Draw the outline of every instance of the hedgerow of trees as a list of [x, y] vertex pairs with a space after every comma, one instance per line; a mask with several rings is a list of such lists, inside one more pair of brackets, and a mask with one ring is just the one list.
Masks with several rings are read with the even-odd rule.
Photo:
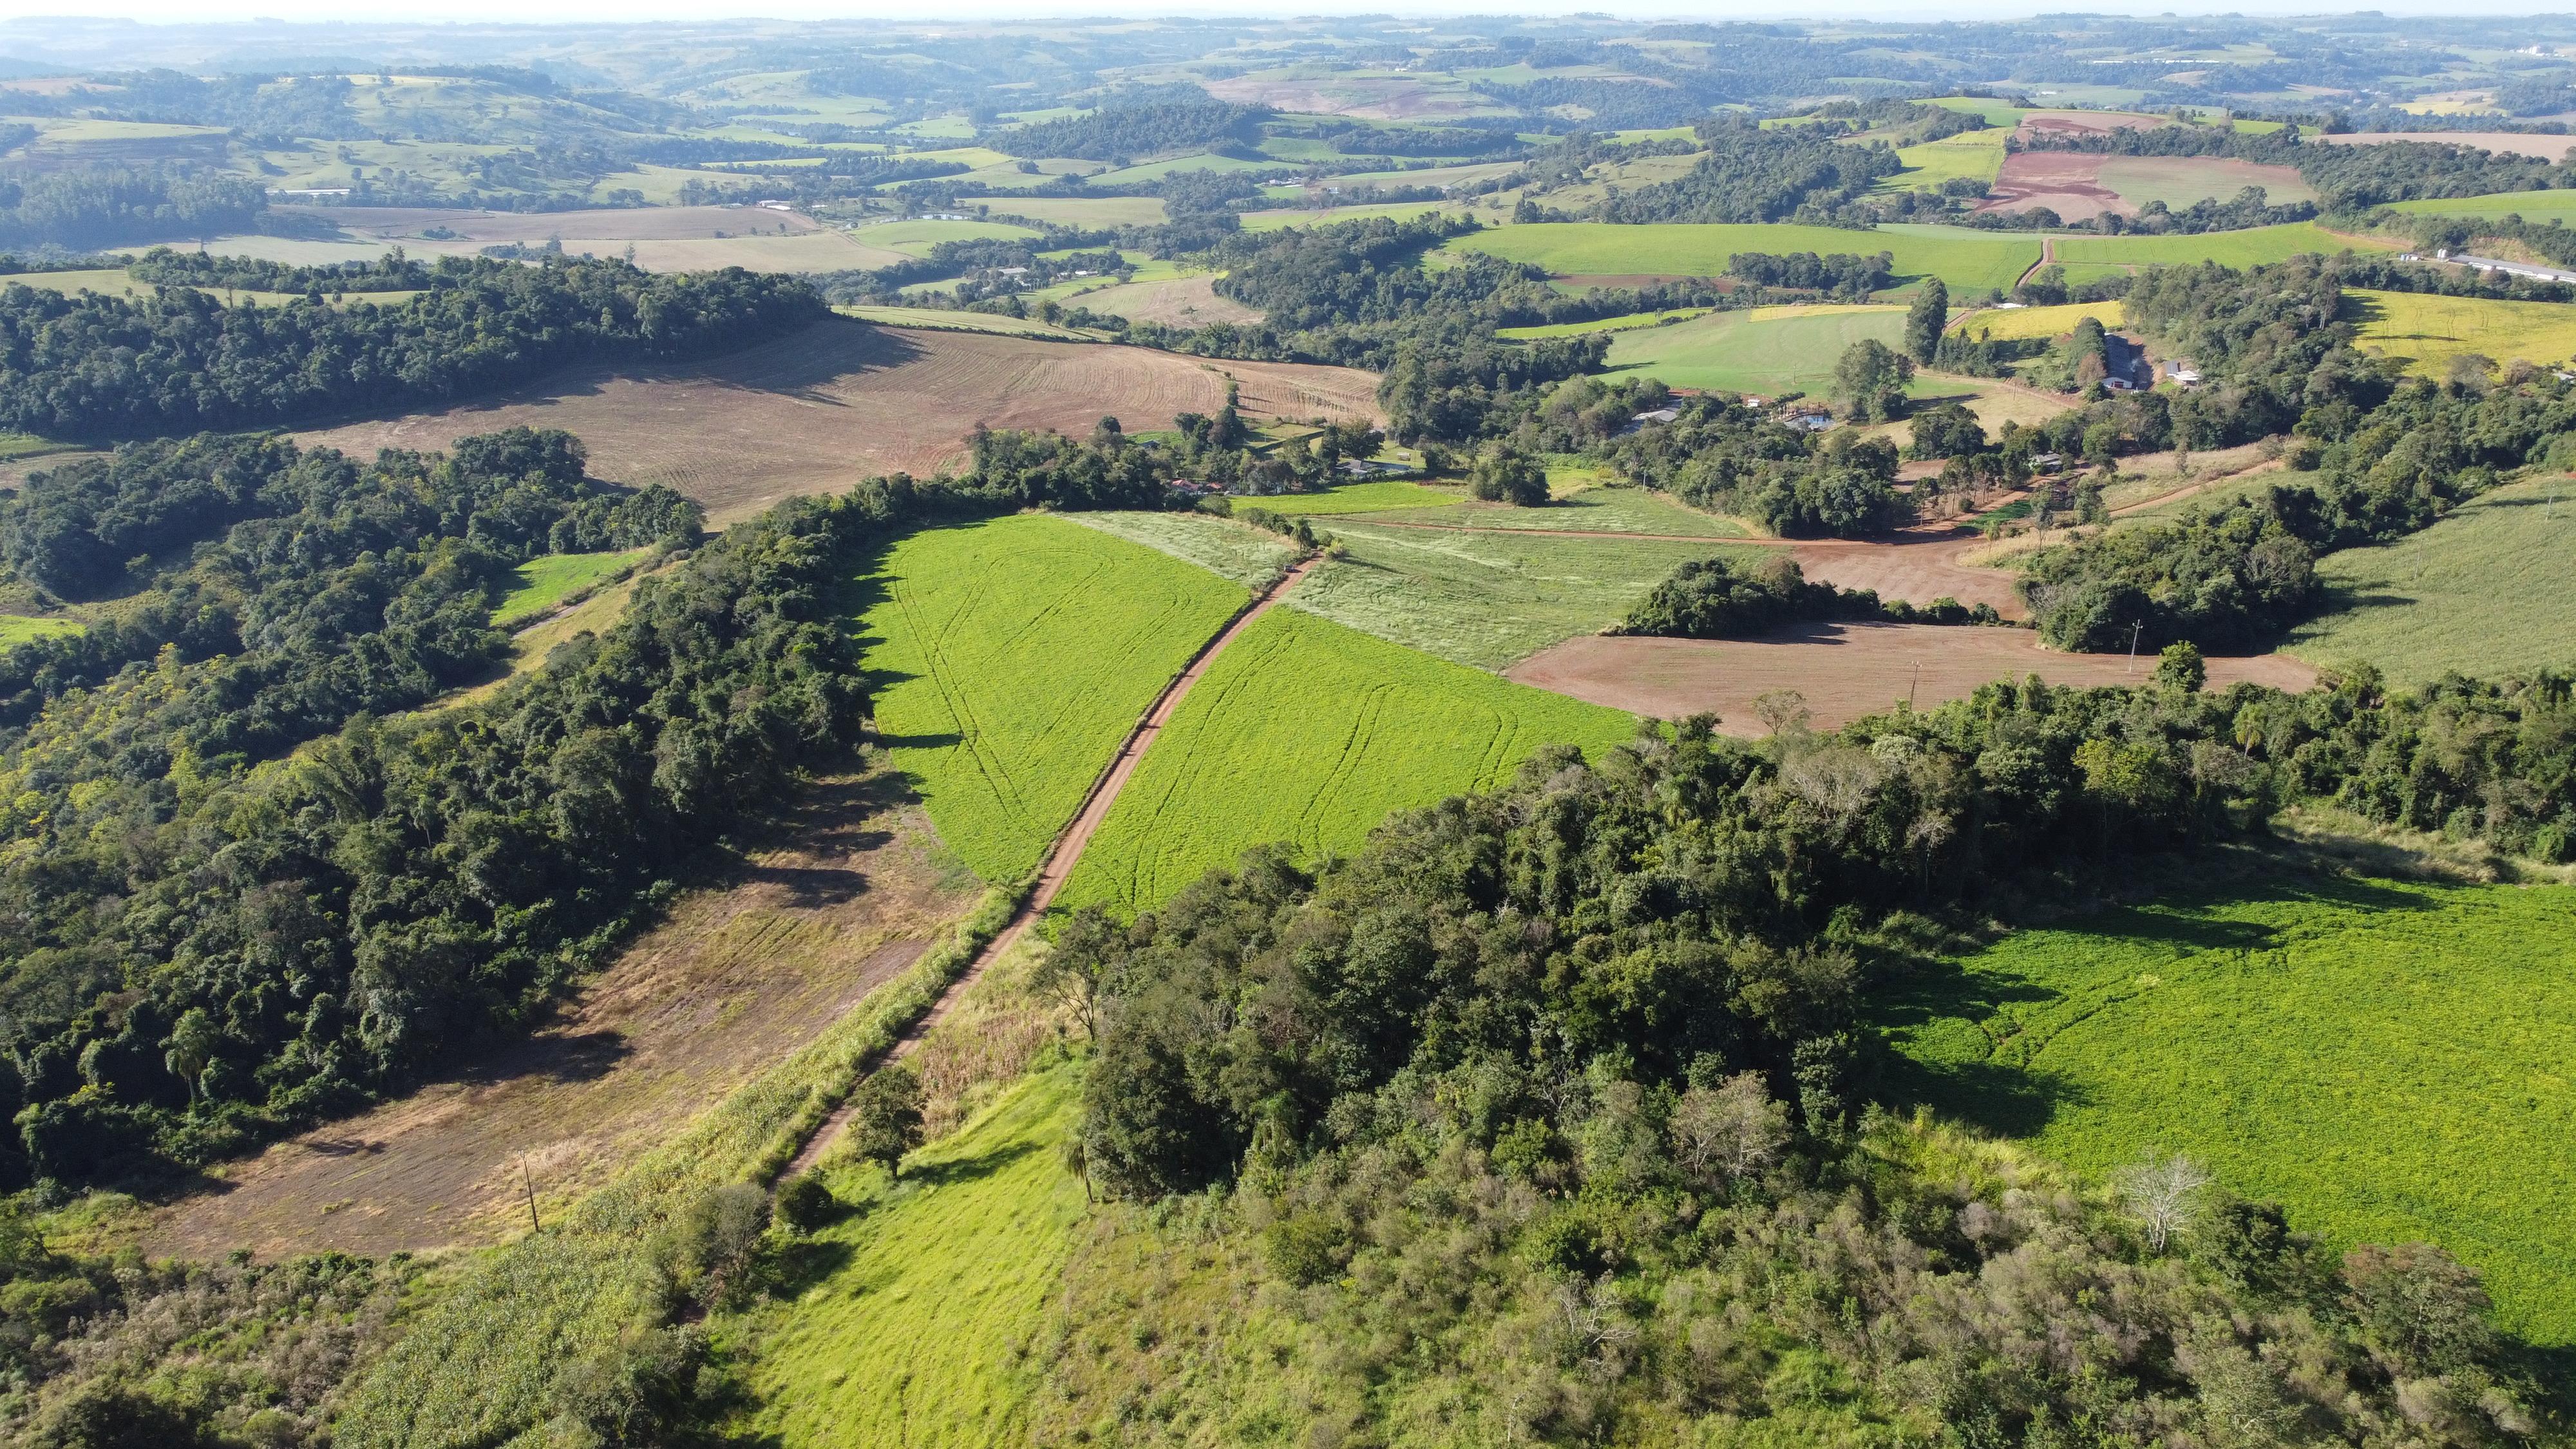
[[775, 336], [827, 315], [820, 297], [800, 279], [733, 269], [697, 274], [649, 274], [621, 261], [580, 258], [532, 266], [444, 257], [428, 271], [424, 293], [397, 303], [331, 306], [311, 295], [283, 306], [234, 305], [192, 288], [165, 288], [150, 296], [65, 295], [12, 284], [0, 290], [0, 425], [48, 437], [99, 441], [297, 422], [356, 409], [443, 404], [577, 361], [688, 357]]

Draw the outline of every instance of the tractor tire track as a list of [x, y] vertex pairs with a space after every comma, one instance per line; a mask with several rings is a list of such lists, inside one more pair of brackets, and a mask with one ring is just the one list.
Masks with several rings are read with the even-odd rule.
[[[1081, 808], [1050, 849], [1025, 900], [1008, 925], [987, 944], [923, 1014], [870, 1067], [907, 1058], [971, 986], [1019, 940], [1029, 926], [1048, 909], [1144, 755], [1183, 700], [1220, 653], [1321, 562], [1321, 555], [1312, 555], [1284, 572], [1202, 647], [1160, 693], [1090, 789]], [[857, 1102], [855, 1092], [822, 1123], [782, 1173], [782, 1180], [812, 1168], [845, 1127]]]

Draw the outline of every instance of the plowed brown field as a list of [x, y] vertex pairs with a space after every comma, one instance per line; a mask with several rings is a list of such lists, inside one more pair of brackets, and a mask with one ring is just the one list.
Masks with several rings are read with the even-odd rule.
[[550, 1216], [727, 1093], [800, 1046], [919, 954], [934, 931], [972, 900], [972, 879], [943, 867], [926, 819], [882, 776], [822, 783], [724, 883], [689, 895], [532, 1039], [482, 1056], [474, 1068], [359, 1116], [315, 1129], [223, 1170], [220, 1185], [163, 1209], [146, 1242], [148, 1252], [208, 1259], [236, 1246], [270, 1255], [331, 1249], [374, 1254], [496, 1241], [524, 1231], [523, 1158], [542, 1213]]
[[[1753, 702], [1770, 690], [1796, 690], [1820, 727], [1836, 726], [1911, 697], [1921, 709], [1968, 696], [1980, 684], [2036, 674], [2051, 683], [2093, 686], [2140, 683], [2152, 670], [2152, 659], [2058, 653], [2038, 648], [2035, 634], [2023, 629], [1856, 623], [1800, 626], [1757, 641], [1726, 641], [1584, 636], [1544, 650], [1506, 672], [1515, 681], [1643, 715], [1671, 719], [1709, 711], [1721, 716], [1723, 732], [1750, 737], [1764, 732]], [[2317, 671], [2285, 655], [2208, 659], [2211, 688], [2246, 680], [2295, 691], [2313, 684]]]
[[719, 525], [797, 494], [839, 491], [866, 477], [900, 471], [926, 475], [960, 464], [975, 426], [1087, 432], [1107, 413], [1132, 430], [1167, 428], [1178, 411], [1216, 412], [1229, 379], [1239, 384], [1243, 411], [1257, 417], [1375, 417], [1375, 375], [1353, 369], [1280, 363], [1212, 362], [1134, 347], [1056, 343], [1009, 336], [868, 326], [836, 319], [783, 339], [708, 362], [570, 374], [475, 404], [312, 432], [302, 438], [370, 456], [378, 447], [441, 448], [461, 436], [519, 425], [565, 428], [584, 437], [596, 475], [633, 485], [662, 483], [700, 502]]

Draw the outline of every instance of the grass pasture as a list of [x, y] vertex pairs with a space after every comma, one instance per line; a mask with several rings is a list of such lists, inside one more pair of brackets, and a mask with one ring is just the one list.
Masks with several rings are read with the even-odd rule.
[[2576, 1020], [2576, 889], [2442, 886], [2377, 880], [2281, 877], [2128, 909], [2006, 939], [1926, 981], [1891, 1011], [1907, 1086], [1932, 1105], [2018, 1136], [2077, 1168], [2104, 1174], [2152, 1147], [2191, 1154], [2233, 1191], [2287, 1204], [2295, 1226], [2338, 1245], [2435, 1241], [2482, 1270], [2508, 1328], [2540, 1344], [2576, 1344], [2576, 1230], [2562, 1209], [2576, 1186], [2576, 1163], [2563, 1148], [2576, 1126], [2576, 1091], [2566, 1071]]
[[1881, 181], [1878, 189], [1937, 191], [1945, 181], [1970, 178], [1991, 185], [1997, 177], [2004, 158], [2009, 129], [1994, 127], [1981, 131], [1966, 132], [1897, 150], [1905, 171]]
[[1030, 228], [999, 222], [914, 219], [875, 223], [850, 234], [863, 245], [893, 250], [926, 258], [940, 242], [979, 240], [1023, 241], [1037, 238], [1042, 234]]
[[2092, 237], [2059, 238], [2055, 245], [2056, 260], [2068, 264], [2071, 281], [2077, 264], [2103, 264], [2127, 267], [2154, 265], [2193, 265], [2209, 261], [2239, 269], [2281, 261], [2299, 254], [2335, 255], [2348, 250], [2399, 250], [2400, 244], [2337, 234], [2305, 221], [2266, 227], [2191, 235]]
[[914, 1154], [901, 1180], [843, 1162], [825, 1175], [849, 1213], [796, 1245], [794, 1266], [805, 1272], [792, 1297], [757, 1313], [747, 1327], [757, 1351], [748, 1380], [758, 1407], [748, 1417], [759, 1442], [790, 1448], [842, 1445], [997, 1446], [1027, 1442], [1022, 1410], [1032, 1379], [1019, 1370], [1019, 1350], [1039, 1335], [1085, 1201], [1079, 1180], [1064, 1170], [1057, 1149], [1079, 1118], [1078, 1070], [1061, 1066], [1024, 1078], [963, 1130]]
[[1536, 533], [1602, 533], [1727, 539], [1748, 537], [1748, 530], [1735, 520], [1697, 510], [1637, 485], [1609, 484], [1564, 490], [1550, 507], [1534, 508], [1470, 501], [1445, 514], [1406, 509], [1356, 515], [1349, 523], [1432, 524], [1473, 530]]
[[632, 567], [652, 551], [649, 547], [629, 550], [583, 554], [556, 554], [540, 556], [515, 570], [520, 583], [493, 611], [492, 626], [507, 630], [554, 609], [566, 599]]
[[1446, 249], [1479, 251], [1536, 265], [1560, 276], [1641, 275], [1716, 276], [1724, 273], [1730, 256], [1738, 252], [1856, 254], [1889, 251], [1899, 276], [1937, 275], [1955, 292], [2009, 287], [2040, 255], [2040, 242], [2025, 235], [1925, 225], [1889, 225], [1870, 232], [1784, 224], [1617, 224], [1578, 222], [1519, 225], [1490, 229], [1448, 241]]
[[2482, 219], [2518, 216], [2530, 222], [2545, 224], [2552, 221], [2576, 223], [2576, 189], [2547, 189], [2458, 198], [2417, 200], [2394, 203], [2390, 209], [2404, 213]]
[[2347, 305], [2359, 325], [2357, 343], [2365, 350], [2408, 359], [2408, 372], [2440, 379], [2454, 358], [2475, 353], [2500, 363], [2517, 359], [2559, 366], [2576, 354], [2576, 304], [2354, 290], [2346, 293]]
[[0, 649], [38, 639], [81, 633], [84, 627], [80, 622], [68, 618], [0, 614]]
[[1671, 325], [1704, 315], [1712, 309], [1693, 307], [1658, 312], [1636, 313], [1581, 322], [1500, 328], [1497, 335], [1510, 340], [1534, 340], [1602, 332], [1616, 332]]
[[1382, 641], [1292, 607], [1266, 613], [1221, 654], [1183, 702], [1092, 839], [1059, 901], [1067, 907], [1100, 902], [1126, 913], [1153, 907], [1211, 867], [1229, 865], [1252, 846], [1286, 840], [1303, 859], [1353, 850], [1390, 813], [1498, 782], [1539, 745], [1567, 741], [1594, 751], [1629, 737], [1631, 717], [1521, 686]]
[[[1496, 530], [1485, 520], [1507, 513], [1540, 520], [1581, 519], [1578, 509], [1515, 510], [1473, 509], [1478, 531], [1400, 526], [1357, 519], [1334, 520], [1330, 529], [1346, 552], [1305, 579], [1285, 603], [1455, 663], [1496, 670], [1570, 636], [1596, 631], [1624, 617], [1647, 592], [1681, 563], [1730, 551], [1722, 537], [1704, 541], [1581, 537], [1539, 528]], [[1437, 514], [1405, 514], [1403, 521], [1467, 522]]]
[[1293, 563], [1301, 552], [1273, 534], [1247, 525], [1196, 513], [1171, 513], [1122, 510], [1068, 513], [1065, 519], [1153, 549], [1206, 569], [1252, 590], [1264, 586]]
[[1978, 310], [1953, 325], [1953, 330], [1976, 336], [1990, 336], [1999, 340], [2047, 340], [2069, 333], [2082, 318], [2089, 315], [2099, 319], [2106, 328], [2117, 328], [2125, 324], [2124, 306], [2118, 299], [2102, 302], [2002, 309], [1992, 308]]
[[2097, 173], [2097, 181], [2134, 209], [2159, 200], [2172, 210], [2184, 210], [2203, 200], [2231, 201], [2248, 185], [2263, 187], [2269, 205], [2278, 206], [2319, 200], [2294, 168], [2215, 157], [2113, 157], [2105, 158]]
[[1402, 479], [1380, 479], [1340, 485], [1315, 493], [1241, 499], [1240, 506], [1261, 508], [1286, 516], [1328, 516], [1405, 509], [1443, 508], [1461, 503], [1465, 496], [1458, 490], [1435, 488]]
[[1818, 306], [1801, 308], [1778, 307], [1718, 312], [1673, 325], [1620, 333], [1614, 337], [1607, 359], [1610, 370], [1642, 373], [1677, 388], [1772, 394], [1793, 389], [1820, 391], [1829, 384], [1834, 367], [1846, 348], [1866, 338], [1894, 346], [1900, 340], [1905, 314], [1904, 307]]
[[1014, 881], [1035, 867], [1138, 718], [1185, 663], [1251, 597], [1245, 588], [1156, 550], [1051, 516], [1024, 515], [918, 532], [894, 544], [861, 582], [864, 667], [878, 685], [875, 719], [897, 767], [909, 774], [941, 836], [978, 875], [991, 882]]
[[2333, 603], [2330, 610], [2294, 629], [2284, 649], [2317, 664], [2369, 661], [2400, 685], [2419, 685], [2451, 669], [2476, 676], [2576, 666], [2576, 637], [2568, 629], [2567, 601], [2576, 595], [2576, 480], [2550, 478], [2498, 489], [2464, 505], [2429, 528], [2387, 545], [2341, 551], [2320, 559], [2318, 571]]

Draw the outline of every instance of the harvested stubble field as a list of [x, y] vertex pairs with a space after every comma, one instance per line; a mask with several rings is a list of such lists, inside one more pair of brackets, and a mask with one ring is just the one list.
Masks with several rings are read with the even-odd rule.
[[1119, 416], [1132, 432], [1169, 427], [1178, 411], [1217, 412], [1229, 378], [1240, 384], [1243, 410], [1255, 417], [1326, 415], [1376, 419], [1374, 375], [1352, 369], [1294, 364], [1210, 362], [1139, 348], [871, 326], [838, 319], [722, 358], [686, 364], [575, 371], [486, 401], [307, 433], [300, 438], [370, 457], [378, 447], [443, 448], [459, 437], [518, 425], [564, 428], [585, 438], [595, 475], [635, 485], [662, 483], [701, 503], [718, 525], [754, 513], [787, 496], [842, 490], [864, 477], [903, 471], [925, 476], [959, 464], [975, 425], [1088, 433], [1104, 413]]
[[876, 690], [876, 723], [897, 767], [911, 777], [942, 837], [964, 862], [990, 882], [1012, 882], [1035, 868], [1138, 719], [1185, 664], [1251, 597], [1246, 588], [1167, 554], [1058, 517], [1030, 514], [917, 532], [892, 545], [860, 583], [858, 624], [868, 644], [863, 663]]
[[1095, 311], [1124, 317], [1132, 321], [1151, 321], [1184, 328], [1217, 323], [1252, 323], [1261, 320], [1262, 312], [1214, 293], [1215, 274], [1202, 275], [1115, 285], [1077, 294], [1073, 304]]
[[1303, 859], [1353, 850], [1388, 813], [1497, 783], [1542, 744], [1573, 743], [1593, 752], [1630, 736], [1629, 716], [1568, 701], [1379, 640], [1290, 606], [1266, 613], [1219, 655], [1176, 712], [1092, 839], [1058, 901], [1062, 905], [1107, 904], [1123, 913], [1152, 908], [1210, 868], [1231, 865], [1251, 847], [1284, 840]]
[[2233, 1192], [2286, 1204], [2295, 1227], [2341, 1246], [2434, 1241], [2482, 1271], [2506, 1327], [2539, 1345], [2576, 1344], [2576, 1234], [2564, 1209], [2576, 1181], [2564, 1144], [2576, 1126], [2576, 1095], [2564, 1070], [2576, 1023], [2576, 890], [2563, 886], [2448, 886], [2343, 877], [2289, 877], [2200, 892], [2008, 938], [1946, 970], [1918, 974], [1884, 1019], [1901, 1054], [1900, 1087], [1944, 1111], [2033, 1141], [2045, 1154], [2092, 1173], [2110, 1173], [2152, 1148], [2192, 1155]]
[[1119, 510], [1065, 514], [1064, 518], [1205, 568], [1250, 590], [1258, 590], [1289, 568], [1302, 552], [1277, 536], [1252, 526], [1197, 513], [1173, 513]]
[[161, 1212], [145, 1242], [149, 1252], [211, 1259], [236, 1246], [271, 1255], [328, 1249], [375, 1254], [506, 1240], [524, 1232], [521, 1161], [548, 1218], [833, 1022], [919, 954], [935, 931], [973, 900], [973, 882], [945, 852], [893, 774], [820, 781], [714, 884], [688, 894], [532, 1039], [487, 1055], [472, 1069], [361, 1115], [307, 1132], [221, 1172], [218, 1184]]
[[2047, 340], [2068, 334], [2082, 317], [2092, 316], [2107, 328], [2116, 329], [2125, 325], [2124, 303], [2116, 300], [2049, 306], [2005, 308], [1981, 308], [1963, 316], [1949, 329], [1967, 336], [2003, 340]]
[[[1753, 702], [1774, 689], [1800, 693], [1819, 727], [1831, 727], [1889, 708], [1910, 696], [1921, 709], [1967, 696], [1985, 682], [2037, 675], [2051, 683], [2096, 686], [2136, 684], [2151, 670], [2152, 660], [2131, 664], [2124, 656], [2067, 654], [2039, 649], [2034, 633], [2019, 628], [1851, 623], [1798, 626], [1755, 641], [1585, 636], [1548, 648], [1506, 672], [1512, 680], [1636, 714], [1669, 719], [1714, 712], [1727, 733], [1749, 736], [1764, 733]], [[2283, 655], [2208, 660], [2212, 688], [2245, 679], [2294, 691], [2314, 682], [2315, 671]]]
[[[1344, 548], [1288, 596], [1287, 604], [1405, 646], [1476, 668], [1498, 669], [1569, 636], [1597, 631], [1625, 617], [1653, 586], [1683, 563], [1722, 554], [1749, 555], [1750, 550], [1720, 537], [1678, 540], [1631, 536], [1593, 537], [1534, 529], [1467, 530], [1411, 527], [1341, 518], [1329, 527]], [[1444, 523], [1452, 509], [1430, 515]]]
[[2150, 201], [2160, 201], [2179, 211], [2205, 199], [2231, 200], [2247, 186], [2260, 186], [2273, 206], [2315, 201], [2316, 195], [2293, 167], [2204, 157], [2117, 157], [2086, 153], [2024, 151], [2006, 159], [1994, 183], [1993, 196], [1979, 210], [2018, 211], [2045, 206], [2070, 223], [2109, 213], [2134, 216]]

